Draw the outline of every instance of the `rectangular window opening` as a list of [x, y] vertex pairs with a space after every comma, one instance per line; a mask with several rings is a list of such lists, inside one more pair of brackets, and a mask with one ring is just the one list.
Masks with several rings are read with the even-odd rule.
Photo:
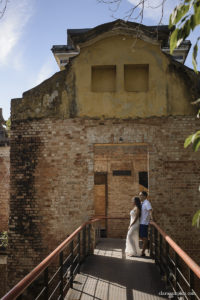
[[124, 87], [126, 91], [131, 92], [147, 92], [149, 88], [149, 65], [145, 64], [130, 64], [128, 65], [124, 65]]
[[131, 170], [113, 170], [113, 176], [131, 176], [132, 174]]
[[116, 89], [116, 66], [114, 65], [103, 65], [101, 66], [92, 66], [91, 75], [92, 76], [91, 81], [91, 88], [93, 92], [114, 92]]

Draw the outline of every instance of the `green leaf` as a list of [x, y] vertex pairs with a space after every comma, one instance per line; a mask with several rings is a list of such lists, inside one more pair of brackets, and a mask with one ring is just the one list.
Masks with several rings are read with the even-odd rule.
[[198, 47], [197, 43], [196, 43], [193, 49], [192, 60], [193, 65], [194, 69], [195, 72], [198, 73], [197, 68], [197, 58], [196, 60], [198, 51]]
[[177, 7], [175, 7], [175, 8], [171, 14], [169, 20], [169, 28], [172, 28], [174, 26], [174, 22], [177, 14]]
[[192, 140], [193, 134], [189, 136], [185, 139], [184, 146], [184, 148], [187, 148], [192, 142]]
[[190, 33], [191, 29], [190, 24], [190, 20], [187, 20], [184, 25], [180, 28], [176, 28], [172, 33], [170, 39], [170, 54], [172, 54], [175, 48], [179, 47], [179, 46], [182, 42], [182, 41], [186, 39]]
[[180, 36], [182, 39], [186, 39], [189, 34], [190, 34], [191, 28], [191, 21], [190, 19], [186, 21], [182, 28], [180, 28]]
[[198, 37], [197, 41], [193, 49], [192, 60], [193, 65], [194, 69], [195, 72], [198, 73], [197, 66], [197, 61], [198, 47], [198, 43], [200, 39], [200, 37]]
[[194, 11], [195, 21], [196, 25], [199, 25], [200, 23], [200, 8], [199, 1], [195, 3], [194, 6]]
[[195, 15], [192, 15], [190, 18], [190, 26], [193, 31], [196, 26], [196, 22]]
[[176, 6], [170, 16], [169, 21], [169, 28], [172, 28], [174, 25], [174, 21], [176, 17], [177, 12], [177, 8]]
[[192, 226], [197, 226], [199, 229], [200, 223], [200, 210], [198, 210], [193, 217], [192, 222]]
[[172, 54], [174, 50], [177, 46], [177, 42], [178, 34], [179, 29], [178, 28], [174, 30], [171, 35], [170, 40], [170, 54]]
[[186, 15], [190, 8], [190, 5], [181, 4], [181, 5], [176, 6], [171, 15], [170, 14], [169, 24], [169, 28], [173, 28], [171, 27], [176, 24]]
[[200, 137], [197, 137], [194, 142], [193, 145], [193, 149], [196, 153], [198, 149], [199, 149], [200, 145]]
[[192, 142], [193, 146], [193, 148], [196, 152], [197, 151], [200, 145], [199, 143], [200, 137], [200, 131], [197, 131], [197, 132], [187, 137], [184, 143], [184, 148], [187, 148]]
[[200, 131], [197, 131], [197, 132], [193, 134], [192, 139], [192, 143], [194, 143], [197, 138], [200, 137]]

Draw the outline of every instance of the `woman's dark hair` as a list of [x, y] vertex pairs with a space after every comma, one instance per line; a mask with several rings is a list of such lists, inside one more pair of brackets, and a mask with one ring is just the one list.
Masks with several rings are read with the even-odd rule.
[[134, 197], [134, 199], [133, 199], [137, 208], [139, 209], [139, 218], [141, 215], [141, 202], [139, 197]]

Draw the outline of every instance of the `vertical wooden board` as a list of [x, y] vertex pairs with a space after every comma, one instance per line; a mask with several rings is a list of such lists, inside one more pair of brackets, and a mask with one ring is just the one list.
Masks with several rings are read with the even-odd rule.
[[106, 211], [106, 188], [105, 184], [101, 185], [95, 185], [94, 190], [95, 207], [95, 215], [105, 215]]

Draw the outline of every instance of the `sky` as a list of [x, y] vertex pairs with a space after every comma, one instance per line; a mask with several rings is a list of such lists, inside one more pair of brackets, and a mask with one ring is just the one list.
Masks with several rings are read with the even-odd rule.
[[[132, 4], [137, 4], [139, 0], [122, 0], [122, 3], [116, 12], [116, 6], [98, 3], [98, 0], [9, 0], [7, 9], [2, 19], [0, 19], [0, 108], [3, 108], [3, 116], [6, 121], [10, 115], [10, 100], [14, 98], [21, 98], [23, 93], [37, 85], [55, 73], [60, 71], [51, 51], [52, 45], [66, 44], [67, 40], [67, 35], [66, 30], [72, 28], [87, 28], [94, 27], [100, 24], [113, 21], [118, 18], [122, 19], [127, 15], [127, 11], [132, 7]], [[157, 25], [159, 21], [161, 13], [160, 8], [152, 10], [152, 6], [156, 7], [162, 0], [149, 0], [145, 9], [143, 24], [148, 25]], [[176, 4], [178, 0], [168, 0], [165, 6], [163, 24], [168, 24], [169, 15]], [[191, 58], [191, 50], [185, 65], [192, 67]], [[197, 34], [193, 34], [189, 39], [194, 42]], [[147, 5], [151, 2], [151, 7]]]

